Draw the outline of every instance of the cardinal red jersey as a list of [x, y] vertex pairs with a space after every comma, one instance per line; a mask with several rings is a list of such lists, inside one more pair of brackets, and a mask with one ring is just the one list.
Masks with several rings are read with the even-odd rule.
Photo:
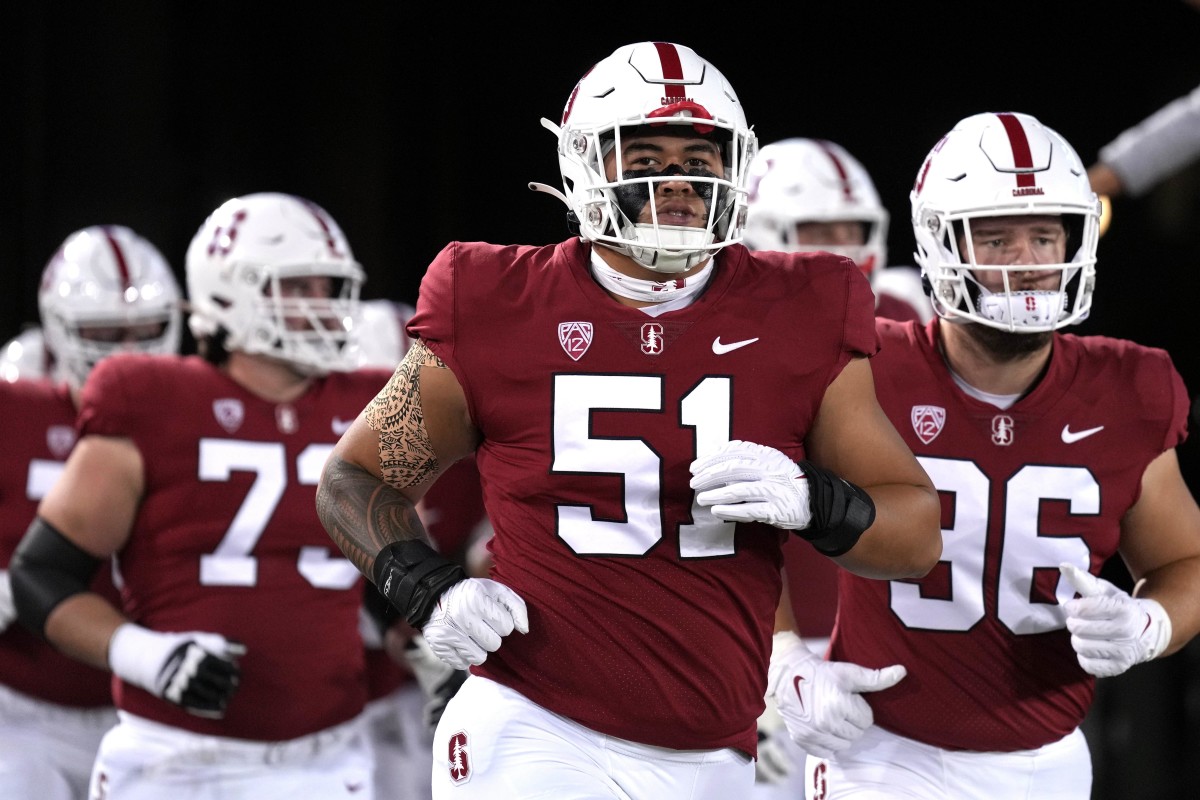
[[1081, 724], [1094, 696], [1094, 679], [1078, 666], [1060, 604], [1075, 595], [1057, 568], [1061, 562], [1088, 563], [1094, 574], [1118, 548], [1121, 518], [1138, 499], [1142, 474], [1151, 461], [1186, 438], [1187, 394], [1166, 353], [1117, 339], [1056, 334], [1048, 368], [1035, 389], [1006, 411], [969, 397], [955, 384], [937, 347], [937, 321], [926, 327], [880, 321], [881, 353], [872, 361], [877, 393], [886, 412], [931, 478], [942, 500], [943, 559], [920, 581], [871, 581], [841, 572], [839, 615], [832, 642], [832, 658], [875, 667], [903, 663], [909, 675], [894, 688], [866, 695], [878, 724], [895, 733], [949, 750], [1006, 751], [1032, 749], [1060, 739]]
[[[7, 568], [16, 547], [35, 516], [39, 502], [62, 471], [66, 457], [75, 444], [75, 409], [65, 384], [55, 385], [45, 380], [22, 380], [12, 383], [0, 381], [0, 420], [4, 420], [5, 459], [0, 460], [0, 568]], [[63, 654], [15, 622], [0, 634], [0, 683], [28, 696], [65, 706], [85, 708], [112, 706], [110, 676]], [[110, 569], [106, 566], [98, 570], [91, 589], [113, 600], [117, 600]]]
[[246, 644], [240, 687], [223, 720], [204, 720], [127, 683], [116, 682], [117, 707], [152, 720], [200, 733], [256, 740], [287, 740], [344, 722], [360, 712], [365, 698], [363, 643], [357, 628], [362, 589], [360, 572], [338, 552], [315, 514], [315, 490], [325, 461], [343, 431], [390, 377], [384, 370], [329, 374], [292, 403], [262, 400], [198, 357], [119, 355], [100, 361], [86, 383], [79, 421], [81, 435], [128, 436], [139, 450], [144, 464], [144, 494], [127, 543], [118, 555], [124, 611], [136, 623], [157, 631], [211, 631]]
[[[786, 584], [795, 620], [796, 631], [805, 639], [828, 639], [834, 626], [837, 608], [837, 588], [839, 567], [831, 560], [817, 551], [800, 537], [792, 536], [784, 544], [784, 559]], [[876, 299], [875, 316], [900, 321], [920, 321], [920, 313], [906, 300], [873, 287]], [[897, 268], [891, 268], [889, 275], [908, 275]]]
[[589, 246], [575, 239], [555, 246], [526, 247], [452, 243], [429, 266], [410, 328], [451, 368], [464, 388], [472, 419], [484, 436], [476, 455], [488, 514], [495, 529], [492, 577], [511, 587], [528, 602], [530, 633], [511, 635], [475, 672], [512, 687], [542, 706], [609, 735], [679, 750], [732, 746], [754, 753], [774, 615], [780, 592], [781, 530], [722, 522], [694, 503], [689, 463], [734, 438], [770, 445], [797, 459], [827, 386], [855, 354], [874, 354], [873, 299], [866, 280], [850, 260], [824, 254], [749, 253], [739, 245], [722, 251], [706, 290], [689, 306], [653, 317], [615, 302], [589, 276]]

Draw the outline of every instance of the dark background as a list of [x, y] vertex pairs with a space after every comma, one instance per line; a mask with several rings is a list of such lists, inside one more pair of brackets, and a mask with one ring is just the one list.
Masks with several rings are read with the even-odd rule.
[[[762, 144], [796, 134], [837, 140], [866, 165], [893, 217], [889, 242], [892, 264], [912, 263], [907, 193], [927, 151], [959, 118], [982, 111], [1028, 111], [1065, 135], [1088, 164], [1114, 135], [1200, 83], [1200, 13], [1182, 0], [898, 3], [881, 1], [801, 4], [611, 4], [479, 10], [474, 4], [356, 3], [10, 3], [0, 14], [0, 261], [10, 278], [0, 298], [0, 342], [36, 320], [36, 288], [42, 266], [69, 232], [97, 223], [127, 224], [159, 246], [182, 279], [186, 245], [209, 212], [230, 196], [257, 191], [289, 191], [319, 202], [339, 221], [370, 278], [363, 295], [413, 301], [425, 266], [449, 239], [545, 244], [567, 236], [561, 205], [524, 187], [529, 180], [559, 184], [553, 137], [537, 123], [542, 115], [557, 120], [570, 89], [587, 68], [621, 44], [656, 38], [690, 45], [720, 68], [736, 89]], [[1194, 324], [1200, 262], [1200, 165], [1191, 165], [1144, 197], [1117, 199], [1112, 229], [1101, 241], [1094, 313], [1077, 332], [1109, 334], [1168, 349], [1194, 395], [1200, 383]], [[1182, 655], [1105, 683], [1095, 718], [1097, 797], [1191, 797], [1200, 775], [1200, 660], [1192, 647]], [[1193, 492], [1200, 493], [1195, 440], [1179, 449]]]

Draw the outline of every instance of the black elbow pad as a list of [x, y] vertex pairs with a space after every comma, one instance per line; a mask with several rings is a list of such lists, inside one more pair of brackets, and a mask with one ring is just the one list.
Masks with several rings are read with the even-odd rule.
[[13, 555], [9, 567], [13, 596], [19, 622], [33, 633], [44, 638], [45, 621], [56, 606], [73, 595], [87, 592], [102, 560], [81, 549], [40, 516], [34, 519]]

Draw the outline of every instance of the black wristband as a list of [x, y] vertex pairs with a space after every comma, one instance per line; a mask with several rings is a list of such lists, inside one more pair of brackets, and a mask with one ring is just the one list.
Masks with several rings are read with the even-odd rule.
[[462, 567], [439, 554], [426, 543], [416, 540], [408, 540], [387, 545], [376, 556], [373, 569], [374, 582], [378, 590], [415, 628], [420, 629], [427, 622], [438, 599], [445, 590], [467, 576]]
[[813, 525], [796, 533], [808, 541], [820, 552], [828, 556], [840, 556], [852, 549], [864, 531], [873, 524], [876, 514], [875, 506], [869, 495], [859, 487], [808, 461], [798, 461], [798, 465], [808, 480]]

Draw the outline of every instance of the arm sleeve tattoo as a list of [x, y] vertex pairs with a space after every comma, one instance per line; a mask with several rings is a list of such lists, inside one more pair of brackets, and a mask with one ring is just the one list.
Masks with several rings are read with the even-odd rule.
[[389, 381], [369, 405], [366, 411], [365, 420], [370, 428], [379, 434], [379, 461], [384, 480], [393, 486], [406, 487], [422, 483], [437, 472], [438, 462], [425, 424], [421, 403], [420, 384], [421, 368], [426, 366], [445, 369], [446, 365], [421, 340], [416, 340]]

